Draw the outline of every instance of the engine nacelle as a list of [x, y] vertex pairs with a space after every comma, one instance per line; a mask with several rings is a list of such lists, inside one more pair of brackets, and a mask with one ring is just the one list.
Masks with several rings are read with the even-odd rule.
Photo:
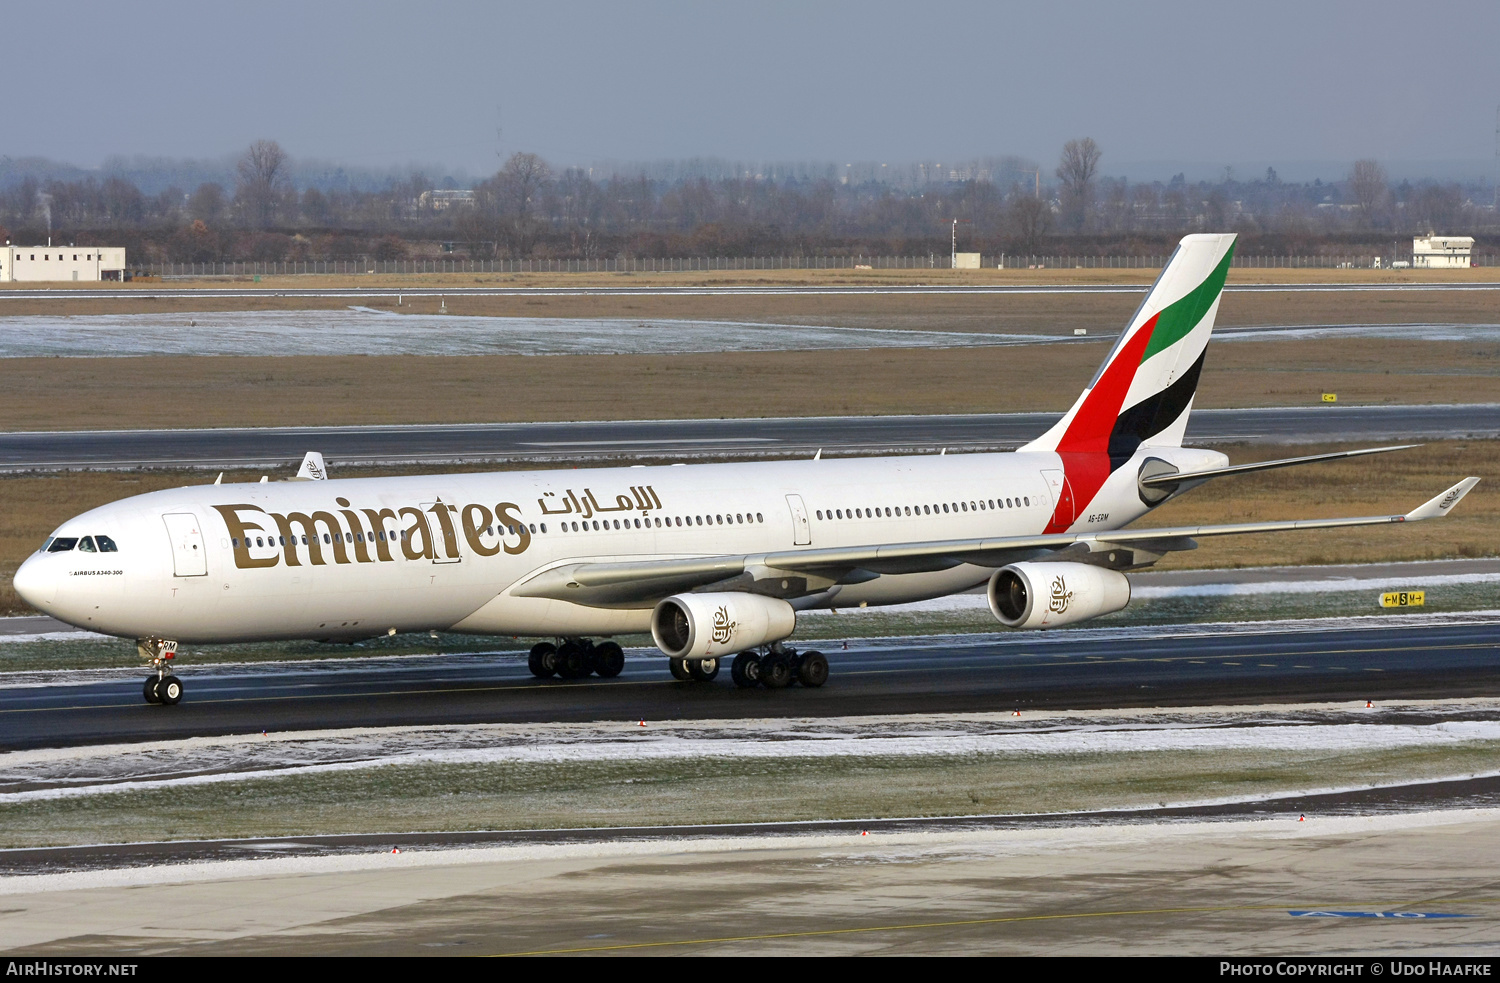
[[795, 628], [795, 611], [786, 600], [741, 592], [681, 594], [663, 599], [653, 611], [651, 626], [653, 638], [659, 648], [670, 657], [686, 659], [714, 658], [743, 651], [790, 636]]
[[1122, 610], [1130, 601], [1130, 583], [1122, 573], [1094, 565], [1071, 562], [1021, 562], [1001, 568], [990, 579], [987, 592], [990, 609], [1000, 622], [1011, 628], [1028, 629], [1055, 627]]

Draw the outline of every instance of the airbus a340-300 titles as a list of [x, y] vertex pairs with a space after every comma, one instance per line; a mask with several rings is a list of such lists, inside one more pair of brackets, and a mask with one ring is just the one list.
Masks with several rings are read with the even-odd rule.
[[19, 568], [13, 583], [27, 603], [72, 625], [134, 639], [153, 668], [143, 690], [148, 702], [177, 703], [183, 685], [168, 669], [178, 644], [287, 639], [353, 640], [388, 633], [434, 630], [541, 637], [529, 661], [536, 676], [617, 675], [624, 661], [618, 644], [588, 639], [649, 630], [679, 679], [711, 680], [727, 656], [737, 685], [822, 685], [829, 671], [826, 657], [790, 647], [799, 610], [913, 602], [987, 585], [990, 608], [1001, 624], [1021, 630], [1058, 626], [1121, 610], [1131, 597], [1124, 571], [1141, 568], [1206, 536], [1395, 523], [1445, 516], [1479, 479], [1470, 477], [1405, 515], [1131, 530], [1128, 525], [1168, 499], [1214, 477], [1397, 448], [1378, 448], [1230, 467], [1223, 453], [1180, 446], [1234, 247], [1232, 234], [1186, 236], [1086, 390], [1053, 429], [1012, 453], [327, 480], [314, 454], [295, 481], [185, 487], [130, 498], [69, 519]]

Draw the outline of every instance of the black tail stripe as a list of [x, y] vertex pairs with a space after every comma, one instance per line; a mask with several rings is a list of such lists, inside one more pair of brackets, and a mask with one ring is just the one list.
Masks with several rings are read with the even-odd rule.
[[1188, 371], [1163, 390], [1122, 411], [1118, 416], [1111, 432], [1108, 448], [1112, 471], [1130, 459], [1143, 441], [1163, 431], [1176, 421], [1187, 408], [1196, 390], [1206, 354], [1206, 348]]

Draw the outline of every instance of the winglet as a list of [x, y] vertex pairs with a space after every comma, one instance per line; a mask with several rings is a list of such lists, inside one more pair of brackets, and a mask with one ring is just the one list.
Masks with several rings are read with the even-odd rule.
[[321, 453], [314, 451], [308, 451], [296, 476], [300, 480], [314, 480], [319, 481], [327, 479], [327, 470]]
[[1464, 479], [1447, 490], [1405, 515], [1406, 522], [1445, 516], [1479, 482], [1480, 478], [1471, 476]]

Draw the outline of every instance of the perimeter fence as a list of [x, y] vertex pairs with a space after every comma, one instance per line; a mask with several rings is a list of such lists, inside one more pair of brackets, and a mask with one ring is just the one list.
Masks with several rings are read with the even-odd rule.
[[[653, 273], [772, 270], [951, 269], [950, 255], [931, 254], [919, 256], [833, 256], [707, 257], [654, 258], [650, 257], [476, 259], [363, 259], [189, 263], [153, 263], [132, 267], [144, 274], [169, 277], [473, 273], [478, 274], [553, 273]], [[1019, 270], [1044, 269], [1161, 269], [1169, 256], [1042, 256], [1003, 254], [981, 256], [980, 267]], [[1235, 255], [1234, 268], [1321, 269], [1372, 268], [1377, 257], [1370, 255]], [[1472, 257], [1473, 266], [1500, 266], [1500, 254], [1483, 254]], [[1392, 259], [1381, 256], [1380, 265], [1388, 268]], [[1410, 264], [1409, 255], [1395, 259]]]

